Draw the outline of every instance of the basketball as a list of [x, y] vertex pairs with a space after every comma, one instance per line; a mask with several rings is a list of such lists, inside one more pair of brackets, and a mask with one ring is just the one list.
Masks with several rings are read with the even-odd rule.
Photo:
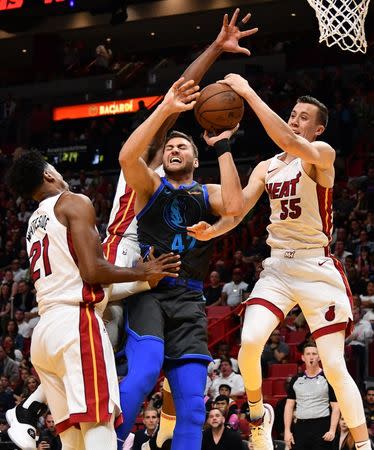
[[244, 110], [244, 104], [243, 100], [232, 88], [224, 84], [214, 83], [207, 86], [202, 90], [200, 95], [194, 108], [194, 111], [197, 122], [207, 131], [220, 131], [234, 128], [239, 123], [243, 116]]

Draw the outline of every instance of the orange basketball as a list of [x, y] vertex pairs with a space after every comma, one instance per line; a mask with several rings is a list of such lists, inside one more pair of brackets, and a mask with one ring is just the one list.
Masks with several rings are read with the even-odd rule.
[[239, 123], [243, 116], [244, 110], [244, 103], [242, 97], [237, 94], [232, 88], [224, 84], [214, 83], [207, 86], [202, 90], [200, 95], [194, 108], [195, 117], [199, 124], [207, 131], [220, 131], [234, 128]]

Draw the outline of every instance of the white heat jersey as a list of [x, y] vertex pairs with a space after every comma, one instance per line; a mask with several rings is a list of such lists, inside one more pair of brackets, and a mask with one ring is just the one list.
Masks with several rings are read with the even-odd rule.
[[[107, 229], [107, 235], [104, 241], [104, 253], [107, 259], [112, 262], [115, 260], [115, 255], [117, 251], [121, 238], [124, 237], [128, 240], [136, 243], [138, 242], [137, 235], [137, 221], [134, 208], [135, 204], [135, 193], [132, 188], [128, 186], [125, 179], [122, 171], [121, 170], [119, 177], [116, 190], [115, 198], [114, 198]], [[165, 175], [162, 164], [155, 170], [161, 177]]]
[[97, 303], [107, 299], [101, 285], [92, 286], [83, 281], [78, 270], [77, 260], [70, 235], [66, 227], [58, 221], [55, 215], [54, 208], [61, 194], [43, 200], [38, 208], [32, 215], [29, 220], [26, 238], [27, 242], [27, 249], [30, 261], [30, 272], [36, 288], [39, 313], [42, 314], [50, 307], [63, 304], [72, 305], [77, 305], [83, 302], [88, 303]]
[[267, 228], [269, 235], [267, 241], [271, 248], [278, 249], [303, 249], [327, 247], [331, 239], [332, 225], [332, 188], [324, 188], [310, 178], [303, 169], [301, 159], [297, 158], [287, 164], [279, 159], [280, 155], [276, 155], [271, 161], [265, 178], [266, 190], [269, 196], [271, 209], [270, 224]]

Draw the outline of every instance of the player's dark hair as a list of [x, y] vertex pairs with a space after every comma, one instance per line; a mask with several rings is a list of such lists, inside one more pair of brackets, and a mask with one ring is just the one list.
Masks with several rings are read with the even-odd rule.
[[305, 103], [313, 105], [317, 107], [319, 112], [317, 118], [318, 122], [326, 128], [328, 123], [328, 108], [321, 102], [315, 98], [311, 96], [307, 95], [303, 96], [302, 96], [297, 99], [297, 103]]
[[31, 198], [37, 189], [43, 184], [44, 176], [44, 172], [48, 164], [39, 151], [30, 151], [25, 153], [18, 158], [14, 160], [8, 171], [6, 178], [7, 183], [11, 190], [23, 198]]
[[168, 135], [165, 142], [165, 147], [166, 145], [170, 139], [179, 137], [180, 138], [186, 139], [191, 145], [193, 149], [194, 155], [197, 159], [198, 157], [198, 149], [191, 136], [179, 131], [173, 130]]

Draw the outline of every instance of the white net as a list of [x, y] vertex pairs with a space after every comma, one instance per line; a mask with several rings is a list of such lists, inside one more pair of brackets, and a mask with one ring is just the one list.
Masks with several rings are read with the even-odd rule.
[[319, 42], [326, 42], [327, 46], [338, 45], [341, 49], [356, 52], [360, 51], [366, 54], [367, 45], [364, 26], [370, 0], [307, 0], [315, 11], [319, 24], [320, 37]]

